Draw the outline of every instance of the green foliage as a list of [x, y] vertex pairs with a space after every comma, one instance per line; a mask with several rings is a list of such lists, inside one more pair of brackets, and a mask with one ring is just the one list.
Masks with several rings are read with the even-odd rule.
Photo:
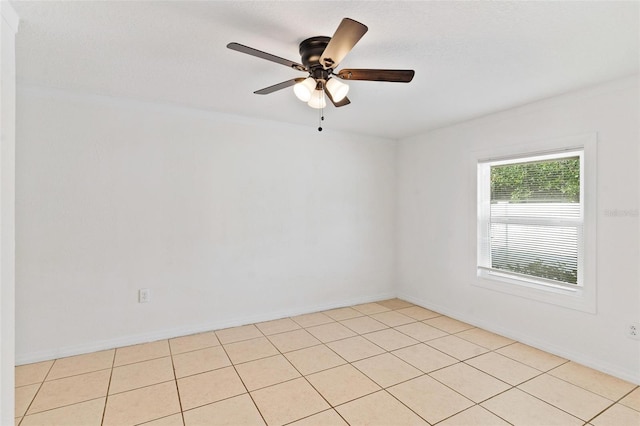
[[491, 201], [560, 202], [580, 202], [580, 165], [579, 156], [570, 158], [497, 166], [491, 166]]
[[571, 284], [577, 284], [577, 268], [570, 266], [563, 262], [557, 261], [551, 264], [538, 259], [528, 263], [517, 262], [513, 262], [497, 265], [492, 265], [493, 267], [514, 272], [548, 279]]

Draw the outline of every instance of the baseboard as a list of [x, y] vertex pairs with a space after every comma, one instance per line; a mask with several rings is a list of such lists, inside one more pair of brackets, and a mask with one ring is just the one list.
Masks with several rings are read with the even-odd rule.
[[284, 310], [234, 318], [232, 319], [168, 329], [153, 331], [153, 332], [130, 335], [83, 344], [24, 354], [16, 354], [16, 365], [21, 365], [61, 358], [116, 348], [199, 333], [207, 331], [216, 330], [283, 318], [315, 312], [377, 301], [396, 297], [395, 292], [386, 292], [373, 295], [332, 302], [324, 304], [311, 305]]
[[640, 385], [640, 372], [629, 371], [595, 358], [589, 356], [583, 353], [577, 353], [539, 339], [534, 339], [515, 330], [507, 328], [497, 324], [488, 322], [469, 315], [454, 311], [446, 307], [431, 303], [430, 302], [401, 293], [397, 297], [428, 309], [492, 332], [509, 338], [544, 351], [578, 363], [610, 375], [635, 384]]

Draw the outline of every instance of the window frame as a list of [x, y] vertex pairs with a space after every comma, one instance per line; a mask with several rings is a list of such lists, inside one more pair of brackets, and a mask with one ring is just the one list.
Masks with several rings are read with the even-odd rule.
[[[592, 313], [596, 313], [596, 247], [595, 243], [596, 231], [596, 147], [597, 135], [593, 133], [520, 145], [509, 146], [489, 151], [474, 152], [474, 167], [476, 187], [476, 225], [474, 278], [473, 282], [476, 286], [534, 300]], [[570, 284], [563, 284], [553, 281], [490, 268], [483, 264], [482, 247], [487, 244], [488, 232], [485, 227], [490, 206], [490, 186], [486, 174], [490, 169], [489, 164], [530, 161], [534, 157], [549, 157], [580, 152], [581, 180], [580, 198], [581, 206], [582, 231], [578, 251], [578, 285]]]

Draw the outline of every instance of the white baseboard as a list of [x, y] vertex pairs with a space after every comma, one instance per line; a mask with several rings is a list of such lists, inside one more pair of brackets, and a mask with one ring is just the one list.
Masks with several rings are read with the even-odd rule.
[[424, 300], [401, 293], [397, 297], [423, 307], [453, 318], [509, 338], [544, 351], [578, 363], [629, 382], [640, 385], [640, 372], [629, 371], [608, 363], [596, 358], [591, 357], [587, 354], [574, 352], [542, 340], [532, 338], [517, 331], [506, 327], [500, 324], [492, 323], [482, 320], [470, 315], [454, 311], [446, 307], [431, 303]]
[[272, 320], [320, 311], [382, 300], [396, 297], [395, 292], [387, 292], [374, 295], [349, 299], [322, 304], [299, 307], [279, 311], [262, 313], [254, 315], [239, 317], [231, 319], [191, 325], [182, 327], [154, 331], [147, 333], [129, 335], [77, 345], [57, 348], [49, 350], [22, 354], [16, 354], [16, 366], [94, 352], [177, 337], [204, 332]]

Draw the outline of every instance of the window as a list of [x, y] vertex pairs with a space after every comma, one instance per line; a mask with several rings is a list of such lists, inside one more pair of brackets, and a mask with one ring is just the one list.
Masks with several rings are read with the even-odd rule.
[[[482, 280], [480, 285], [553, 303], [572, 306], [589, 311], [595, 311], [594, 274], [588, 273], [585, 260], [587, 251], [591, 255], [595, 250], [587, 250], [585, 190], [595, 187], [593, 178], [585, 180], [589, 172], [595, 169], [594, 159], [587, 168], [585, 146], [590, 144], [586, 142], [580, 146], [573, 146], [526, 155], [512, 155], [478, 161], [477, 274]], [[592, 220], [590, 227], [595, 227]]]

